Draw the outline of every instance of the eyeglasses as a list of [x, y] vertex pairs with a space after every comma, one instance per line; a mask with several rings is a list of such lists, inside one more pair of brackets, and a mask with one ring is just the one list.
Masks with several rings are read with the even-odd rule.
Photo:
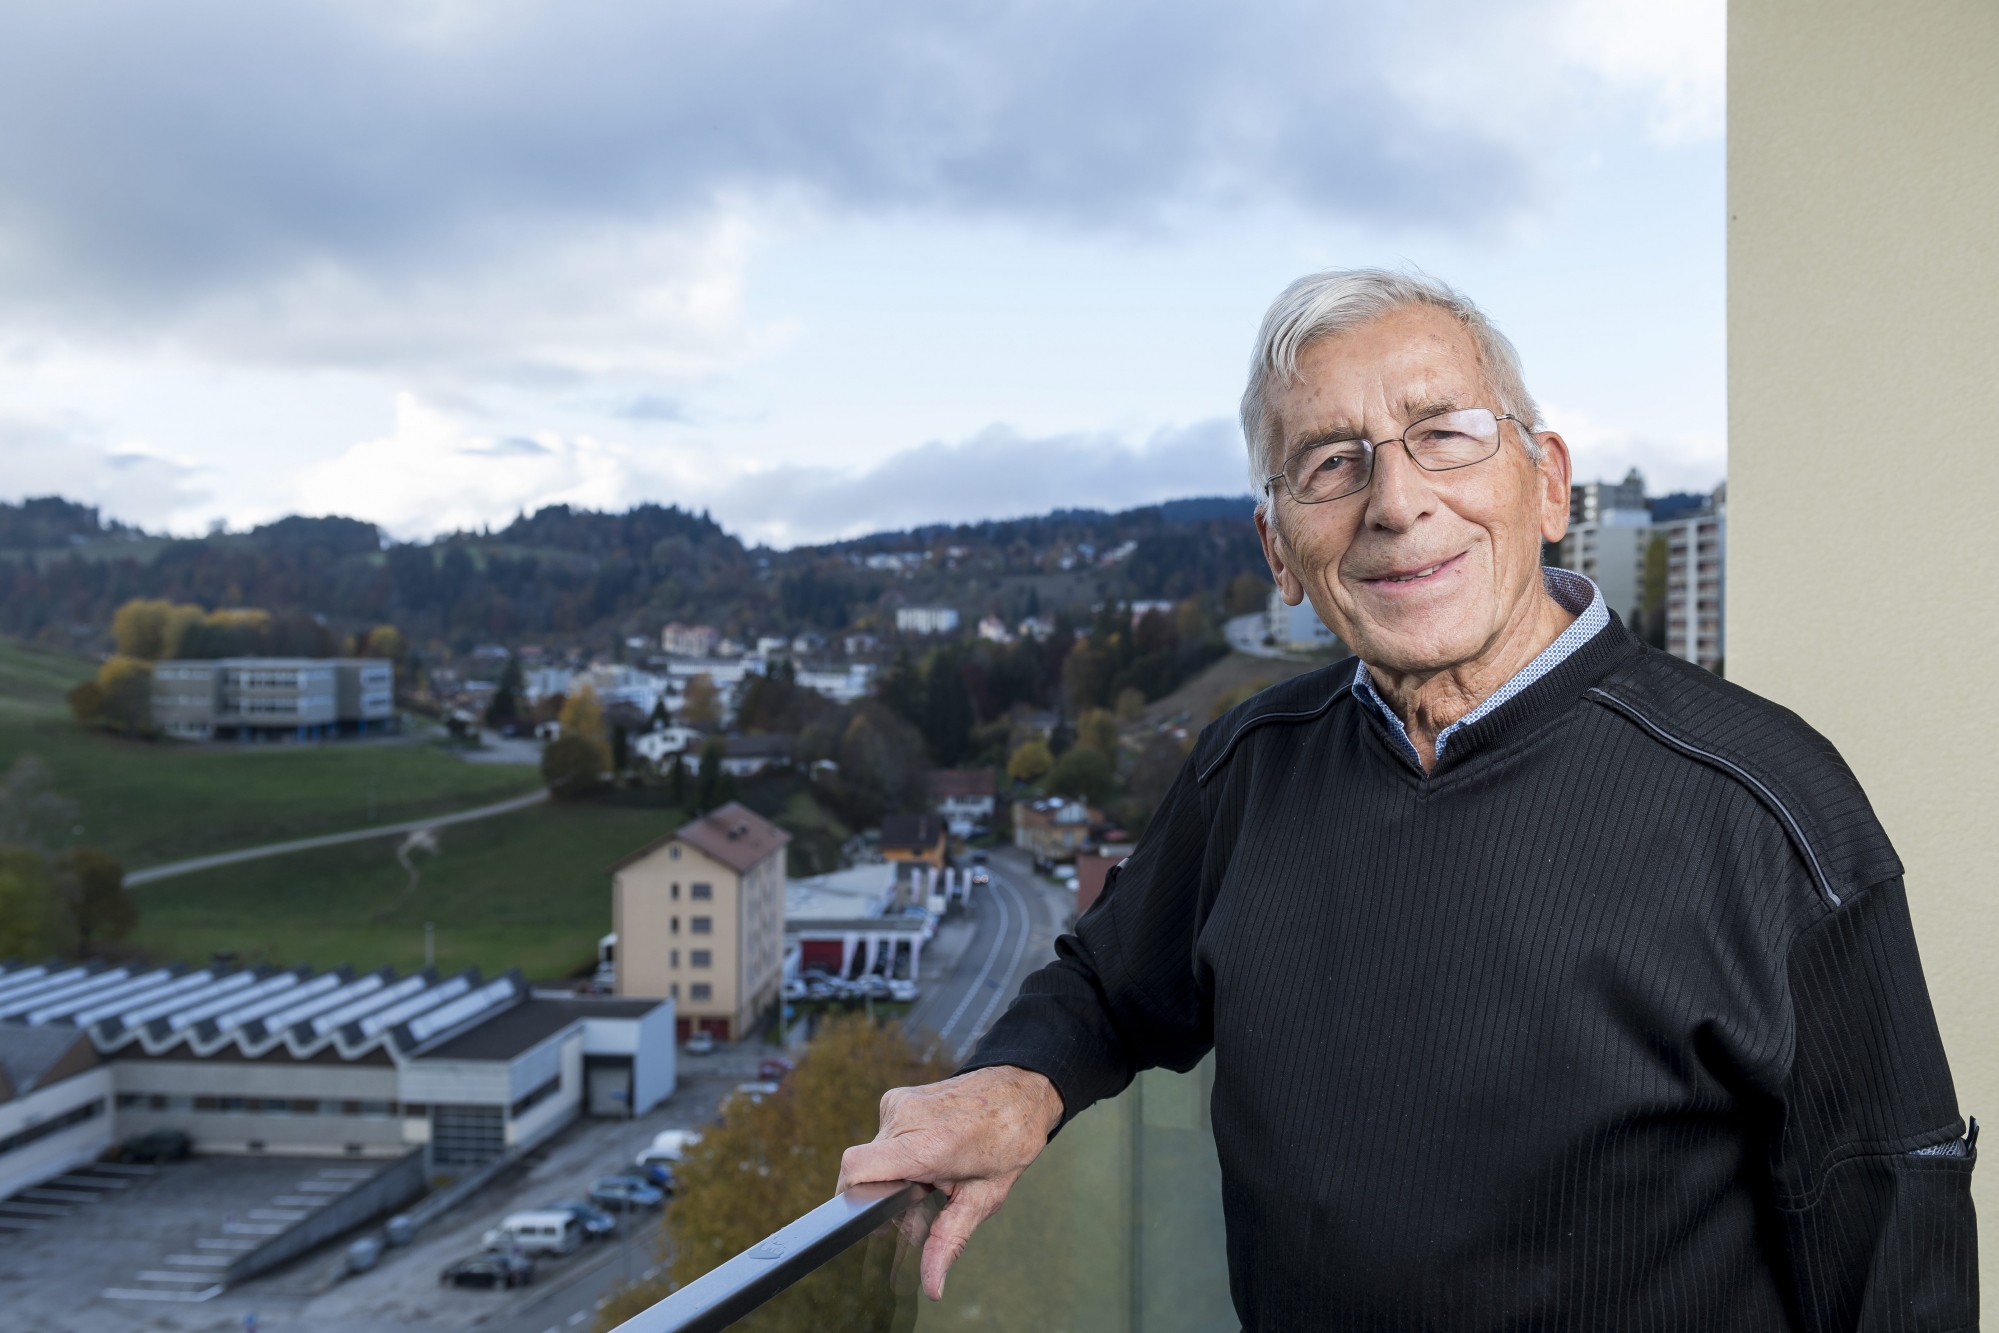
[[1511, 414], [1496, 415], [1488, 408], [1466, 408], [1429, 416], [1409, 426], [1402, 437], [1376, 442], [1363, 439], [1333, 440], [1308, 445], [1287, 458], [1282, 470], [1266, 478], [1266, 494], [1280, 479], [1293, 500], [1305, 504], [1323, 503], [1349, 496], [1369, 486], [1377, 451], [1385, 445], [1401, 442], [1412, 460], [1427, 472], [1443, 472], [1471, 466], [1495, 456], [1500, 446], [1499, 421], [1520, 421]]

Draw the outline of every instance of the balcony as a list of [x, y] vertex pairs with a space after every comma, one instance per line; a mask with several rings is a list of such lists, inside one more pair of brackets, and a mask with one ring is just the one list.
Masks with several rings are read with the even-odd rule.
[[917, 1249], [942, 1200], [919, 1185], [861, 1186], [821, 1206], [617, 1326], [619, 1333], [705, 1333], [726, 1328], [815, 1330], [1038, 1329], [1106, 1330], [1115, 1333], [1188, 1333], [1236, 1326], [1228, 1288], [1218, 1162], [1208, 1120], [1213, 1058], [1187, 1075], [1148, 1070], [1123, 1096], [1087, 1110], [1061, 1132], [1015, 1187], [1004, 1209], [982, 1226], [950, 1274], [942, 1302], [927, 1302], [916, 1289]]

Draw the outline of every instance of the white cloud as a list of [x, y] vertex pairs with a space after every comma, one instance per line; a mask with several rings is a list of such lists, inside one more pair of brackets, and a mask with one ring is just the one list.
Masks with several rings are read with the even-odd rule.
[[203, 475], [210, 470], [189, 459], [167, 456], [140, 440], [111, 441], [101, 425], [78, 416], [44, 417], [0, 416], [0, 477], [5, 477], [6, 499], [53, 494], [98, 505], [107, 517], [156, 529], [178, 524], [185, 527], [211, 497]]
[[375, 522], [396, 537], [409, 538], [506, 522], [520, 510], [561, 503], [596, 509], [626, 509], [644, 488], [633, 470], [629, 448], [583, 436], [568, 438], [551, 433], [499, 438], [471, 433], [460, 422], [406, 392], [396, 396], [394, 429], [387, 435], [354, 444], [336, 457], [304, 465], [293, 475], [293, 499], [285, 512], [341, 514]]
[[1615, 88], [1634, 94], [1649, 102], [1648, 129], [1658, 142], [1672, 144], [1718, 137], [1724, 129], [1726, 70], [1726, 0], [1576, 0], [1560, 28], [1566, 56], [1579, 66], [1598, 75]]
[[1000, 424], [959, 442], [933, 442], [898, 452], [862, 471], [797, 466], [747, 471], [703, 499], [721, 521], [748, 540], [788, 546], [932, 523], [952, 523], [1037, 514], [1064, 507], [1116, 510], [1187, 496], [1240, 494], [1245, 490], [1244, 453], [1239, 430], [1231, 420], [1216, 419], [1135, 439], [1110, 433], [1028, 437]]
[[1583, 413], [1544, 404], [1544, 416], [1550, 429], [1559, 432], [1570, 447], [1575, 481], [1621, 480], [1630, 468], [1637, 467], [1645, 476], [1649, 495], [1660, 495], [1678, 491], [1707, 492], [1726, 477], [1727, 442], [1720, 433], [1697, 431], [1660, 434], [1600, 420]]

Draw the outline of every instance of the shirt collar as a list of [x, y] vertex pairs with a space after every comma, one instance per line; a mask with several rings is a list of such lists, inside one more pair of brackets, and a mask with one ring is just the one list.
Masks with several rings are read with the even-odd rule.
[[[1436, 740], [1436, 759], [1441, 762], [1448, 741], [1457, 731], [1485, 717], [1553, 670], [1609, 624], [1610, 615], [1600, 590], [1589, 577], [1561, 568], [1549, 566], [1542, 568], [1544, 587], [1557, 603], [1576, 616], [1575, 621], [1523, 669], [1480, 702], [1474, 709], [1441, 731]], [[1373, 707], [1386, 722], [1389, 732], [1407, 758], [1421, 766], [1420, 757], [1400, 719], [1377, 692], [1364, 661], [1357, 664], [1352, 688], [1355, 695]]]

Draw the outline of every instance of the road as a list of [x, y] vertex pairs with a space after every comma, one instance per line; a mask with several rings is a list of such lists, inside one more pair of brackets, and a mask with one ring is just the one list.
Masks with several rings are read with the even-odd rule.
[[129, 887], [175, 876], [251, 860], [473, 821], [517, 811], [549, 799], [547, 789], [539, 789], [520, 797], [478, 808], [432, 817], [208, 855], [127, 872], [123, 882]]
[[911, 1027], [933, 1031], [935, 1039], [929, 1049], [952, 1061], [963, 1060], [1016, 993], [1022, 980], [1053, 957], [1053, 945], [1073, 908], [1073, 893], [1053, 886], [1033, 873], [1030, 859], [1013, 847], [989, 851], [990, 883], [973, 890], [972, 905], [976, 929], [970, 943], [947, 970], [924, 976], [922, 998], [910, 1013]]

